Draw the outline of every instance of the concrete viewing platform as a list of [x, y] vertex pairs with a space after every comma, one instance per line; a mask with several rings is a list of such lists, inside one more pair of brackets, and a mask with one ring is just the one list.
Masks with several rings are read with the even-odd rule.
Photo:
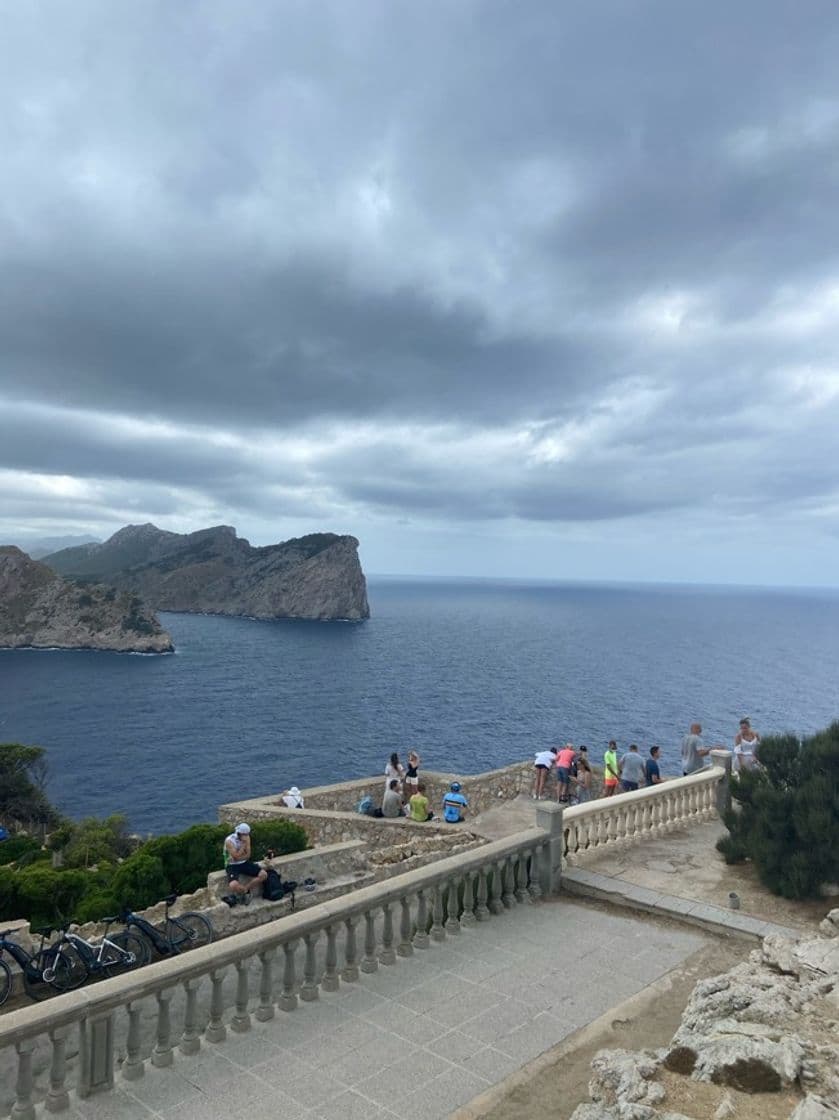
[[349, 985], [267, 1022], [254, 1022], [251, 1030], [192, 1056], [177, 1055], [171, 1068], [148, 1068], [140, 1081], [122, 1082], [113, 1091], [73, 1102], [70, 1116], [92, 1120], [225, 1120], [231, 1117], [338, 1120], [433, 1119], [447, 1116], [565, 1038], [681, 964], [708, 943], [706, 935], [624, 915], [605, 913], [566, 899], [517, 908], [495, 920], [475, 926]]

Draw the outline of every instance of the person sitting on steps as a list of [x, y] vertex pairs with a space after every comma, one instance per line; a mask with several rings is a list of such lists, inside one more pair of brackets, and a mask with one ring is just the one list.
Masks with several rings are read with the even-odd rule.
[[[224, 841], [224, 852], [225, 868], [230, 894], [224, 897], [223, 901], [232, 906], [239, 902], [247, 905], [250, 901], [250, 891], [254, 885], [261, 885], [267, 877], [267, 870], [251, 860], [251, 829], [247, 823], [241, 822]], [[249, 881], [244, 885], [239, 878], [244, 877]]]

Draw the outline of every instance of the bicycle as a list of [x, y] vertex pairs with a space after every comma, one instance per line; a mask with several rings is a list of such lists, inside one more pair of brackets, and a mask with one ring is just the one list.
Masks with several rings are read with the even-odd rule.
[[169, 914], [169, 910], [178, 898], [177, 893], [165, 897], [165, 916], [162, 930], [127, 907], [121, 912], [120, 919], [129, 929], [133, 928], [146, 938], [160, 955], [177, 954], [199, 946], [208, 944], [214, 940], [214, 930], [210, 921], [206, 916], [197, 912], [187, 912], [176, 917]]
[[33, 931], [41, 936], [39, 951], [31, 954], [20, 945], [8, 938], [18, 930], [11, 928], [0, 932], [0, 1007], [4, 1004], [13, 989], [13, 973], [3, 954], [7, 952], [19, 966], [23, 976], [24, 989], [30, 998], [37, 1001], [43, 1000], [54, 991], [65, 990], [60, 983], [69, 974], [69, 964], [59, 954], [56, 946], [44, 946], [45, 939], [54, 931], [50, 926]]
[[106, 927], [102, 942], [92, 943], [75, 933], [69, 932], [68, 923], [59, 928], [61, 936], [53, 947], [67, 964], [69, 971], [55, 976], [52, 981], [53, 985], [63, 991], [78, 988], [90, 978], [100, 974], [109, 978], [149, 963], [150, 953], [147, 943], [137, 935], [124, 929], [108, 937], [108, 927], [119, 919], [115, 916], [101, 919]]

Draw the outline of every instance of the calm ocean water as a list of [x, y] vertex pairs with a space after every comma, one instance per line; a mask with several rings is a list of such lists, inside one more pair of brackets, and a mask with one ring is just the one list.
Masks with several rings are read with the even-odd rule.
[[390, 750], [418, 746], [427, 768], [469, 773], [511, 763], [561, 739], [587, 744], [598, 763], [607, 739], [661, 744], [666, 770], [675, 772], [679, 739], [692, 719], [702, 720], [708, 740], [731, 742], [739, 716], [749, 713], [757, 730], [813, 731], [838, 716], [839, 592], [478, 582], [370, 580], [372, 618], [364, 624], [273, 623], [173, 614], [161, 616], [179, 651], [172, 657], [143, 657], [88, 652], [0, 651], [0, 740], [41, 744], [48, 752], [51, 798], [71, 816], [124, 812], [137, 831], [175, 831], [197, 820], [214, 820], [217, 805], [231, 799], [380, 772]]

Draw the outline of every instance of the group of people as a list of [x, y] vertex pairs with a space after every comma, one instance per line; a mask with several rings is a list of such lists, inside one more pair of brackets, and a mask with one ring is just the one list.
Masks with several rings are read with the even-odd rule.
[[[536, 753], [532, 798], [539, 800], [545, 798], [549, 775], [553, 773], [555, 777], [554, 795], [558, 803], [585, 802], [592, 797], [593, 775], [586, 746], [575, 747], [571, 742], [561, 747], [553, 747]], [[646, 759], [634, 742], [620, 757], [616, 740], [610, 740], [603, 756], [603, 796], [607, 797], [659, 784], [663, 780], [660, 768], [660, 747], [653, 744]], [[758, 750], [761, 737], [751, 726], [749, 717], [742, 717], [734, 742], [734, 763], [738, 772], [759, 765]], [[716, 746], [704, 746], [701, 738], [702, 726], [694, 722], [682, 740], [680, 754], [683, 776], [694, 773], [705, 767], [704, 759]]]
[[[379, 815], [385, 818], [394, 818], [405, 816], [416, 822], [423, 822], [433, 819], [434, 813], [426, 793], [426, 787], [419, 777], [421, 758], [415, 750], [407, 755], [407, 768], [402, 765], [397, 752], [392, 753], [385, 768], [385, 788]], [[458, 823], [464, 820], [468, 804], [460, 783], [455, 781], [442, 797], [442, 818], [448, 823]]]

